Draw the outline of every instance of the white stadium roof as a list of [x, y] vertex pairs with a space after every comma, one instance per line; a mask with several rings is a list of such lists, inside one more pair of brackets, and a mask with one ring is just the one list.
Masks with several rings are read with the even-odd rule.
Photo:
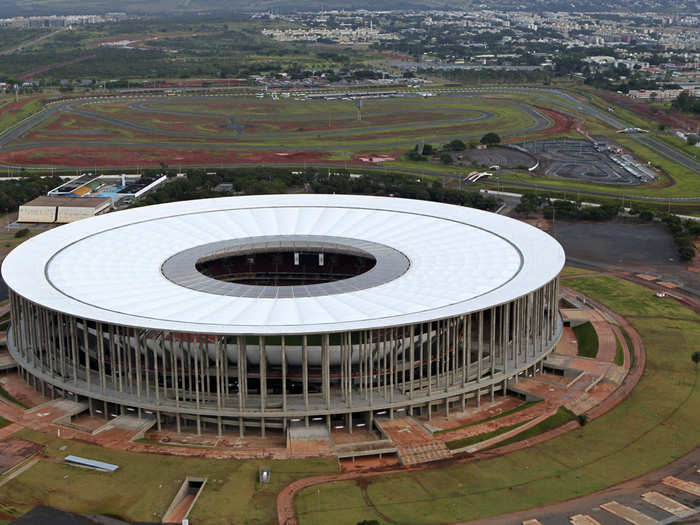
[[[479, 210], [424, 201], [391, 198], [341, 195], [267, 195], [189, 201], [144, 207], [103, 215], [62, 226], [27, 240], [8, 255], [1, 272], [10, 289], [37, 304], [78, 317], [115, 324], [176, 331], [233, 334], [284, 334], [330, 332], [403, 325], [459, 315], [507, 302], [535, 290], [556, 277], [565, 263], [563, 248], [549, 235], [522, 222]], [[174, 283], [163, 274], [163, 264], [173, 256], [206, 244], [278, 236], [324, 236], [357, 240], [388, 247], [403, 254], [409, 261], [408, 269], [389, 280], [363, 288], [302, 297], [236, 296], [205, 292]]]

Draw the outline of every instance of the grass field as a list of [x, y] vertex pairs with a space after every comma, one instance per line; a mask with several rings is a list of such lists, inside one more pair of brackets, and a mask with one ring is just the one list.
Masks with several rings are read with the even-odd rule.
[[616, 352], [615, 354], [614, 363], [619, 366], [624, 366], [624, 353], [622, 345], [619, 338], [616, 333], [615, 337], [616, 341]]
[[7, 400], [24, 408], [30, 408], [18, 400], [4, 389], [1, 385], [0, 387], [0, 397], [1, 397]]
[[[568, 277], [576, 275], [589, 275], [599, 273], [595, 270], [585, 269], [567, 265], [562, 270], [560, 274], [561, 277]], [[563, 283], [566, 284], [566, 281]]]
[[[696, 431], [700, 422], [700, 375], [691, 362], [690, 355], [700, 339], [698, 316], [678, 303], [652, 300], [653, 292], [638, 285], [609, 277], [587, 277], [566, 280], [567, 286], [578, 289], [615, 310], [632, 315], [642, 312], [650, 317], [629, 319], [643, 339], [647, 353], [647, 367], [639, 385], [623, 403], [605, 415], [576, 430], [536, 446], [501, 457], [418, 472], [372, 478], [359, 483], [349, 482], [336, 483], [308, 489], [299, 494], [295, 502], [301, 525], [332, 522], [337, 525], [354, 524], [363, 519], [377, 519], [383, 524], [391, 522], [406, 524], [431, 524], [473, 519], [531, 507], [582, 495], [642, 474], [666, 464], [699, 445], [700, 437]], [[668, 320], [668, 315], [688, 320]]]
[[506, 433], [519, 427], [527, 423], [526, 421], [499, 428], [492, 431], [451, 441], [445, 443], [448, 449], [455, 450], [479, 443]]
[[589, 321], [573, 328], [578, 344], [578, 355], [583, 357], [594, 358], [598, 355], [598, 338], [594, 327]]
[[531, 438], [557, 428], [573, 420], [575, 417], [574, 413], [562, 405], [558, 409], [556, 413], [530, 428], [493, 446], [492, 448], [504, 446], [527, 439]]
[[32, 96], [30, 97], [24, 97], [15, 102], [13, 97], [4, 98], [0, 100], [0, 132], [38, 111], [43, 107], [42, 97]]
[[532, 406], [541, 401], [532, 401], [523, 404], [517, 407], [507, 411], [491, 417], [484, 419], [468, 424], [450, 428], [444, 429], [433, 433], [435, 434], [439, 434], [470, 427], [504, 417], [519, 412]]
[[[353, 101], [297, 101], [286, 99], [275, 101], [236, 97], [186, 103], [189, 99], [143, 103], [149, 111], [134, 105], [134, 101], [81, 104], [75, 108], [99, 116], [93, 117], [63, 111], [42, 123], [29, 134], [12, 144], [30, 143], [34, 141], [63, 142], [67, 136], [76, 144], [98, 140], [106, 144], [122, 141], [192, 143], [215, 141], [225, 143], [236, 149], [268, 147], [272, 149], [302, 148], [321, 149], [363, 149], [418, 141], [433, 142], [448, 141], [456, 137], [479, 140], [485, 128], [506, 135], [534, 125], [534, 119], [512, 102], [502, 100], [433, 98], [427, 99], [416, 97], [362, 101], [360, 120]], [[119, 123], [144, 127], [141, 131], [124, 126]], [[168, 136], [167, 131], [177, 134]]]
[[[0, 488], [0, 513], [18, 516], [39, 503], [77, 512], [110, 514], [130, 521], [159, 522], [185, 476], [199, 476], [208, 478], [207, 484], [190, 516], [193, 523], [210, 524], [236, 523], [255, 524], [270, 524], [276, 521], [275, 497], [280, 489], [295, 479], [309, 475], [337, 472], [337, 461], [333, 459], [275, 461], [269, 460], [217, 460], [133, 453], [102, 448], [73, 441], [66, 441], [25, 429], [14, 436], [45, 444], [49, 459], [44, 459], [16, 479]], [[69, 454], [101, 460], [120, 465], [119, 471], [110, 474], [67, 466], [59, 460]], [[260, 486], [257, 482], [258, 468], [262, 465], [271, 466], [271, 484]]]

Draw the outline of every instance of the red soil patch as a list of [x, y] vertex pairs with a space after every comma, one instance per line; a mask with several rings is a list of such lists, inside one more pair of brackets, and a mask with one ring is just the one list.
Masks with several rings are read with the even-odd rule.
[[535, 106], [539, 111], [554, 121], [554, 125], [541, 132], [546, 136], [552, 136], [569, 133], [574, 129], [575, 121], [573, 117], [566, 115], [550, 109], [538, 106]]
[[[174, 139], [166, 135], [162, 136], [155, 134], [124, 128], [81, 115], [70, 113], [60, 113], [44, 123], [38, 128], [24, 135], [24, 140], [37, 141], [64, 141], [69, 139], [75, 142], [117, 139], [137, 140], [141, 139], [165, 141]], [[198, 142], [197, 139], [191, 139], [190, 142]]]
[[42, 148], [39, 152], [32, 149], [11, 151], [0, 153], [0, 161], [12, 165], [51, 165], [76, 167], [97, 165], [102, 166], [157, 165], [160, 163], [188, 165], [211, 164], [260, 163], [299, 163], [328, 162], [326, 153], [309, 151], [287, 152], [245, 152], [225, 150], [152, 148], [145, 147], [74, 147], [57, 146]]
[[553, 125], [543, 130], [538, 131], [530, 135], [511, 136], [505, 139], [503, 143], [517, 143], [528, 139], [532, 139], [533, 135], [537, 136], [548, 137], [557, 136], [570, 133], [575, 128], [576, 122], [575, 118], [550, 109], [538, 106], [534, 106], [538, 111], [546, 116], [553, 121]]

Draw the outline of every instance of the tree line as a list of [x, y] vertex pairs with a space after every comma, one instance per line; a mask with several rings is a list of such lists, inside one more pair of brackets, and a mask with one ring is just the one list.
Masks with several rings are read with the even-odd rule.
[[288, 168], [257, 167], [219, 170], [215, 173], [202, 170], [194, 170], [187, 176], [170, 181], [134, 204], [136, 206], [231, 195], [280, 194], [296, 191], [324, 194], [346, 194], [390, 196], [447, 203], [494, 211], [499, 205], [498, 199], [475, 192], [445, 188], [439, 181], [425, 180], [411, 176], [384, 172], [358, 173], [352, 175], [344, 170], [334, 170], [312, 168], [301, 171]]

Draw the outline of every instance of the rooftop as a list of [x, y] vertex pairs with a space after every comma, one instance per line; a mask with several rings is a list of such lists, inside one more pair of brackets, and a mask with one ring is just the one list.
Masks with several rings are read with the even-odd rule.
[[[553, 238], [536, 228], [510, 218], [473, 209], [418, 200], [344, 195], [268, 195], [197, 200], [138, 208], [87, 219], [58, 228], [29, 239], [6, 257], [1, 273], [10, 288], [31, 301], [80, 317], [123, 325], [175, 331], [232, 334], [280, 334], [330, 332], [404, 325], [464, 314], [507, 302], [537, 289], [557, 276], [564, 264], [564, 251]], [[269, 286], [248, 286], [244, 293], [220, 293], [220, 287], [205, 289], [166, 276], [165, 262], [186, 252], [190, 266], [209, 254], [200, 250], [208, 244], [214, 254], [222, 243], [246, 246], [282, 237], [288, 247], [296, 240], [308, 241], [309, 237], [333, 237], [336, 244], [378, 246], [375, 256], [406, 258], [408, 267], [398, 272], [381, 273], [380, 278], [337, 281], [335, 290], [325, 290], [320, 294], [275, 293]]]

